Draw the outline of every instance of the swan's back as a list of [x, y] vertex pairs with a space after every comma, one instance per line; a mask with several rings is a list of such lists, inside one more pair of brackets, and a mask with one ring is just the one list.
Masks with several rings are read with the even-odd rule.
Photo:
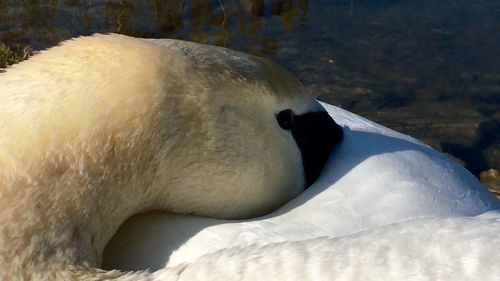
[[496, 257], [500, 248], [500, 237], [497, 232], [500, 227], [500, 212], [491, 212], [478, 217], [468, 218], [439, 218], [418, 220], [385, 226], [345, 237], [335, 238], [325, 237], [302, 241], [276, 243], [259, 247], [253, 246], [229, 248], [203, 256], [191, 262], [167, 269], [167, 273], [158, 272], [157, 276], [168, 276], [177, 280], [271, 280], [275, 281], [328, 280], [386, 280], [390, 281], [403, 280], [480, 280], [491, 281], [498, 280], [500, 273]]

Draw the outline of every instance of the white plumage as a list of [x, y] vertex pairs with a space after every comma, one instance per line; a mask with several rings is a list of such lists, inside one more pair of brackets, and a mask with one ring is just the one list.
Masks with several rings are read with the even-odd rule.
[[[479, 280], [498, 280], [500, 273], [497, 259], [498, 255], [500, 219], [499, 213], [490, 213], [472, 218], [439, 218], [418, 220], [372, 229], [356, 234], [338, 238], [323, 237], [302, 241], [275, 243], [260, 247], [235, 247], [204, 256], [189, 263], [178, 266], [165, 272], [158, 271], [158, 277], [180, 278], [174, 280], [273, 280], [277, 281], [326, 280]], [[171, 276], [172, 272], [179, 272], [178, 276]]]
[[472, 280], [499, 280], [498, 254], [500, 250], [500, 211], [500, 203], [465, 169], [431, 148], [408, 136], [396, 132], [349, 112], [329, 105], [323, 104], [338, 123], [344, 126], [345, 140], [332, 155], [330, 162], [317, 182], [301, 196], [270, 215], [258, 219], [243, 221], [228, 221], [155, 213], [138, 216], [125, 225], [107, 248], [104, 266], [125, 269], [160, 269], [167, 264], [169, 271], [161, 270], [155, 274], [166, 278], [167, 272], [180, 280]]

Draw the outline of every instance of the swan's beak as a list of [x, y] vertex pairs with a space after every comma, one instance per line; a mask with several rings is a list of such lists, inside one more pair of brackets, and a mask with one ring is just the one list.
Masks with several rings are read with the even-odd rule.
[[292, 134], [301, 152], [304, 172], [305, 184], [305, 189], [317, 180], [334, 147], [340, 143], [343, 137], [343, 133], [342, 129], [331, 117], [328, 113], [324, 111], [308, 113], [300, 115], [295, 115], [291, 129]]

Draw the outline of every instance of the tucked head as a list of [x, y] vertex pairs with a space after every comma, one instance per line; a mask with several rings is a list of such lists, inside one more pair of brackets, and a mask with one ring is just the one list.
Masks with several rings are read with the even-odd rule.
[[[280, 67], [260, 58], [223, 48], [173, 40], [149, 40], [169, 50], [169, 55], [176, 56], [182, 61], [168, 79], [173, 81], [166, 90], [165, 108], [167, 116], [165, 126], [170, 127], [174, 112], [181, 114], [186, 132], [182, 141], [189, 144], [178, 148], [180, 153], [173, 159], [167, 156], [164, 160], [179, 163], [174, 175], [168, 172], [162, 174], [166, 177], [159, 184], [171, 185], [167, 189], [176, 194], [169, 206], [174, 211], [229, 218], [241, 218], [265, 214], [294, 198], [317, 179], [333, 148], [342, 138], [342, 130], [313, 98], [304, 92], [300, 83]], [[163, 167], [173, 167], [168, 162]]]
[[[30, 169], [21, 173], [31, 176], [30, 181], [61, 187], [61, 192], [46, 187], [38, 190], [49, 193], [77, 192], [80, 199], [68, 203], [94, 204], [104, 218], [111, 211], [118, 216], [122, 207], [127, 208], [126, 217], [138, 211], [163, 210], [223, 218], [252, 217], [270, 212], [296, 196], [315, 181], [334, 147], [342, 138], [342, 131], [315, 100], [304, 92], [300, 83], [280, 67], [260, 58], [223, 48], [170, 39], [158, 40], [138, 39], [120, 35], [95, 35], [71, 40], [37, 55], [2, 74], [0, 88], [0, 115], [3, 145], [15, 159], [16, 166]], [[73, 198], [74, 194], [57, 198]], [[27, 128], [21, 134], [17, 128]]]

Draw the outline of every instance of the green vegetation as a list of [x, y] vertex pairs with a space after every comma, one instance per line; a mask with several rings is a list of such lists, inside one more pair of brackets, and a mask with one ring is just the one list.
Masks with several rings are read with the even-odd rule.
[[22, 48], [18, 48], [10, 47], [4, 44], [0, 43], [0, 69], [19, 62], [29, 57], [33, 52], [31, 48], [27, 47]]

